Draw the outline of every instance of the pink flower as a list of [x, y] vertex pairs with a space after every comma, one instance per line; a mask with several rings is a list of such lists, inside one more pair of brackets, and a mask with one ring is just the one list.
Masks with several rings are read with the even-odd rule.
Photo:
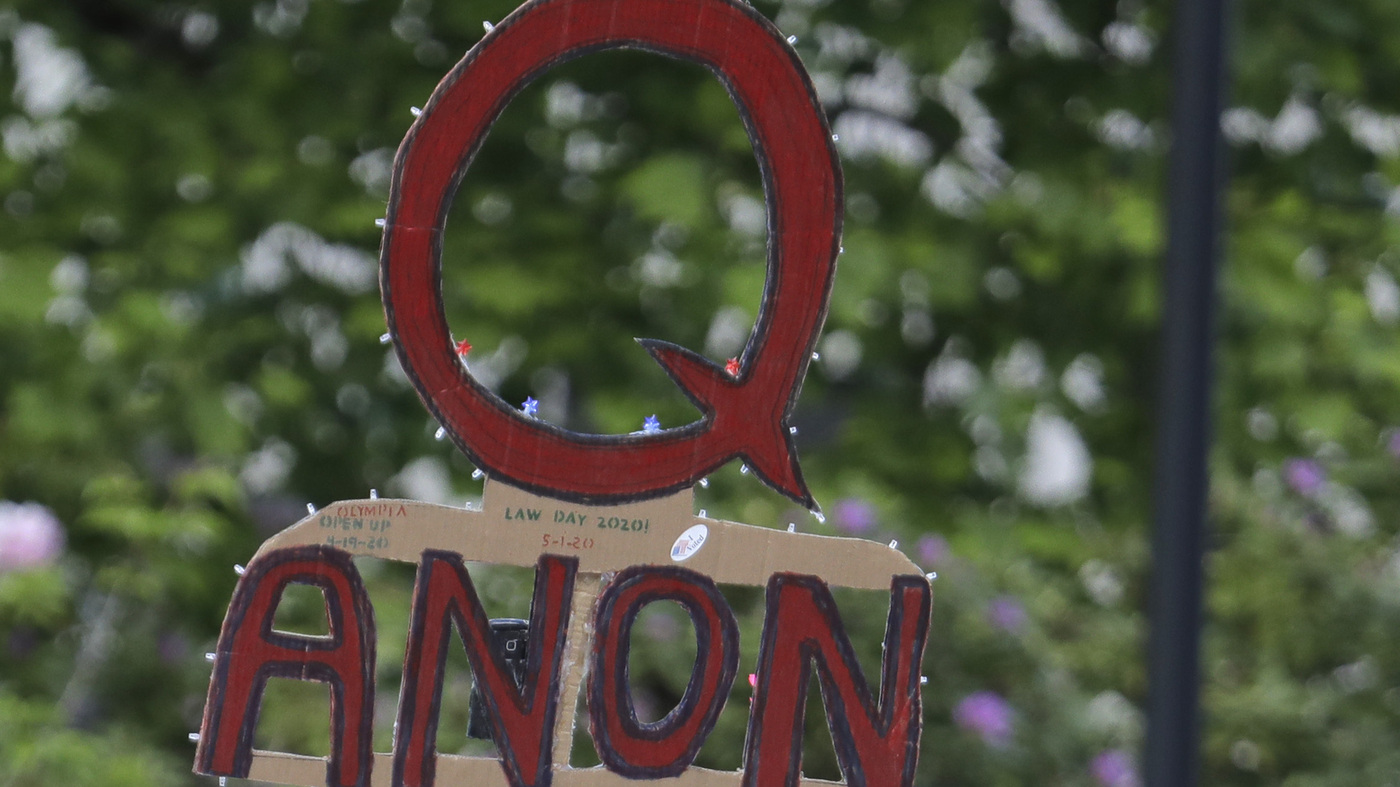
[[995, 692], [981, 691], [965, 697], [956, 707], [953, 715], [955, 723], [960, 727], [976, 734], [988, 745], [999, 748], [1006, 746], [1012, 737], [1014, 722], [1014, 711], [1008, 702]]
[[874, 506], [865, 501], [854, 498], [847, 498], [837, 502], [833, 509], [833, 523], [838, 529], [850, 534], [856, 535], [869, 533], [875, 529], [877, 525], [878, 516]]
[[1110, 749], [1102, 752], [1095, 756], [1090, 766], [1091, 773], [1096, 783], [1102, 787], [1139, 787], [1140, 781], [1131, 756], [1121, 749]]
[[986, 613], [988, 621], [995, 627], [1012, 634], [1019, 633], [1024, 627], [1027, 621], [1027, 614], [1023, 605], [1014, 598], [1008, 595], [1002, 595], [992, 600], [988, 605]]
[[0, 501], [0, 572], [23, 570], [40, 567], [54, 562], [63, 550], [65, 538], [62, 526], [50, 510], [41, 504], [31, 502], [23, 503]]

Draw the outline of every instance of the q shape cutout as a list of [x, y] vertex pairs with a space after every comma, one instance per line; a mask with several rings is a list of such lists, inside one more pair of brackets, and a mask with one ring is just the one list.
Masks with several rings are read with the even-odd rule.
[[[532, 0], [495, 26], [440, 83], [398, 150], [381, 250], [381, 289], [389, 328], [403, 367], [425, 403], [460, 450], [493, 477], [537, 493], [587, 504], [611, 504], [662, 496], [689, 487], [726, 462], [740, 457], [766, 484], [811, 509], [818, 507], [804, 483], [787, 422], [825, 318], [840, 247], [843, 183], [830, 131], [809, 79], [791, 45], [770, 22], [739, 0]], [[757, 157], [767, 200], [768, 238], [767, 275], [758, 316], [735, 375], [689, 349], [656, 340], [639, 340], [704, 415], [685, 427], [634, 435], [581, 435], [519, 413], [472, 377], [456, 355], [443, 307], [441, 287], [441, 239], [453, 196], [489, 130], [511, 99], [526, 85], [557, 64], [588, 53], [615, 48], [639, 49], [703, 65], [723, 83], [737, 106]]]

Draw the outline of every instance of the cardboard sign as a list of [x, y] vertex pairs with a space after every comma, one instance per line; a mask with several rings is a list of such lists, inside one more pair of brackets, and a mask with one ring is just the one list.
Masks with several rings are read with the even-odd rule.
[[[849, 784], [904, 787], [912, 783], [921, 718], [920, 671], [931, 602], [928, 582], [904, 554], [880, 543], [767, 529], [692, 515], [690, 493], [648, 502], [602, 507], [573, 504], [488, 482], [481, 512], [402, 500], [357, 500], [331, 504], [270, 539], [259, 550], [240, 580], [219, 641], [197, 755], [197, 772], [298, 785], [419, 785], [464, 783], [524, 787], [621, 784], [620, 779], [680, 778], [699, 785], [786, 786], [799, 778], [805, 689], [815, 664], [839, 760]], [[369, 556], [418, 564], [393, 753], [369, 750], [374, 679], [374, 615], [350, 557]], [[658, 723], [638, 722], [625, 675], [631, 626], [646, 603], [673, 600], [687, 610], [697, 633], [697, 661], [681, 704]], [[743, 773], [689, 767], [728, 697], [739, 659], [737, 625], [716, 583], [767, 586], [767, 606]], [[328, 759], [253, 750], [251, 743], [261, 692], [270, 676], [330, 683], [332, 752]], [[518, 688], [491, 643], [488, 623], [464, 565], [468, 560], [537, 567], [525, 680]], [[465, 647], [486, 703], [500, 759], [436, 754], [434, 740], [446, 648], [454, 632]], [[827, 586], [890, 590], [891, 607], [878, 693], [860, 669]], [[325, 592], [330, 635], [321, 637], [275, 631], [271, 623], [280, 594], [292, 583], [314, 584]], [[568, 766], [577, 696], [586, 684], [589, 695], [589, 725], [605, 768], [576, 770]], [[677, 556], [675, 545], [698, 527], [709, 533], [700, 545]]]
[[[470, 785], [477, 787], [615, 787], [635, 780], [664, 780], [679, 787], [795, 787], [800, 780], [805, 693], [815, 669], [840, 769], [851, 787], [910, 787], [921, 729], [920, 668], [928, 631], [932, 589], [917, 567], [891, 545], [773, 530], [694, 515], [693, 485], [723, 463], [739, 457], [771, 487], [814, 510], [817, 506], [802, 479], [787, 421], [826, 313], [839, 245], [842, 183], [830, 133], [807, 76], [785, 38], [750, 6], [735, 0], [531, 0], [494, 28], [440, 84], [398, 152], [381, 256], [381, 284], [389, 329], [406, 372], [456, 445], [488, 474], [481, 511], [402, 500], [347, 500], [326, 507], [264, 542], [237, 585], [219, 640], [195, 761], [196, 772], [315, 787]], [[475, 380], [458, 358], [443, 314], [439, 241], [453, 193], [494, 120], [523, 85], [554, 64], [595, 50], [634, 47], [706, 65], [728, 88], [751, 135], [768, 196], [770, 251], [762, 309], [737, 368], [726, 369], [684, 348], [649, 339], [642, 342], [704, 414], [695, 424], [653, 433], [613, 436], [577, 434], [521, 414]], [[376, 637], [373, 608], [353, 562], [356, 555], [408, 562], [418, 566], [391, 753], [372, 751]], [[685, 608], [697, 634], [697, 657], [681, 702], [658, 722], [639, 720], [627, 676], [631, 629], [643, 607], [662, 600]], [[691, 765], [723, 708], [739, 668], [739, 627], [717, 584], [765, 586], [766, 608], [741, 772], [719, 772]], [[331, 756], [318, 758], [252, 749], [262, 693], [271, 677], [325, 682], [330, 686]], [[503, 659], [465, 563], [470, 561], [536, 567], [523, 673]], [[455, 636], [466, 650], [498, 758], [438, 755], [436, 739], [447, 652]], [[890, 605], [878, 686], [861, 671], [829, 588], [888, 589]], [[328, 636], [281, 632], [272, 625], [282, 594], [292, 583], [316, 586], [325, 593]], [[589, 728], [603, 766], [574, 770], [568, 763], [579, 693], [587, 690]]]

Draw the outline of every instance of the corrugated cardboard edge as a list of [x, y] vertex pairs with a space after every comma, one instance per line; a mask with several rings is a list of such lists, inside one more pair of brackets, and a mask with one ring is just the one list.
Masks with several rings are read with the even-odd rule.
[[579, 705], [579, 696], [588, 671], [588, 655], [593, 635], [594, 607], [603, 584], [600, 574], [580, 574], [576, 577], [571, 607], [571, 614], [566, 642], [566, 656], [561, 668], [563, 675], [555, 725], [552, 760], [556, 763], [570, 762]]

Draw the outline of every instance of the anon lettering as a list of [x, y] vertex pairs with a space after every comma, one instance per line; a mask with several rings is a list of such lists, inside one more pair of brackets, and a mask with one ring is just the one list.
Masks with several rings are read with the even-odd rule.
[[[221, 635], [197, 757], [197, 772], [211, 775], [248, 777], [259, 702], [269, 676], [330, 683], [332, 746], [325, 779], [328, 787], [369, 787], [374, 673], [374, 614], [349, 554], [324, 545], [270, 549], [253, 561], [238, 585]], [[860, 668], [827, 585], [817, 576], [780, 573], [770, 578], [744, 762], [743, 787], [795, 787], [800, 779], [806, 687], [815, 668], [840, 766], [849, 787], [911, 787], [921, 726], [920, 667], [928, 632], [931, 592], [924, 576], [896, 576], [893, 580], [878, 701]], [[588, 700], [590, 730], [605, 769], [630, 780], [676, 777], [689, 768], [715, 724], [738, 672], [739, 634], [735, 616], [711, 577], [679, 566], [631, 566], [616, 573], [601, 590], [593, 613]], [[563, 670], [579, 558], [544, 555], [537, 562], [525, 676], [519, 685], [495, 648], [489, 622], [460, 553], [431, 549], [422, 552], [414, 590], [392, 758], [393, 787], [432, 787], [437, 765], [436, 741], [447, 653], [454, 630], [465, 648], [509, 787], [550, 787], [552, 779]], [[656, 722], [639, 721], [627, 677], [632, 628], [643, 607], [655, 601], [673, 601], [687, 610], [697, 635], [697, 658], [682, 699], [668, 715]], [[274, 631], [271, 622], [284, 589], [291, 583], [313, 584], [325, 592], [330, 635], [317, 637]]]

